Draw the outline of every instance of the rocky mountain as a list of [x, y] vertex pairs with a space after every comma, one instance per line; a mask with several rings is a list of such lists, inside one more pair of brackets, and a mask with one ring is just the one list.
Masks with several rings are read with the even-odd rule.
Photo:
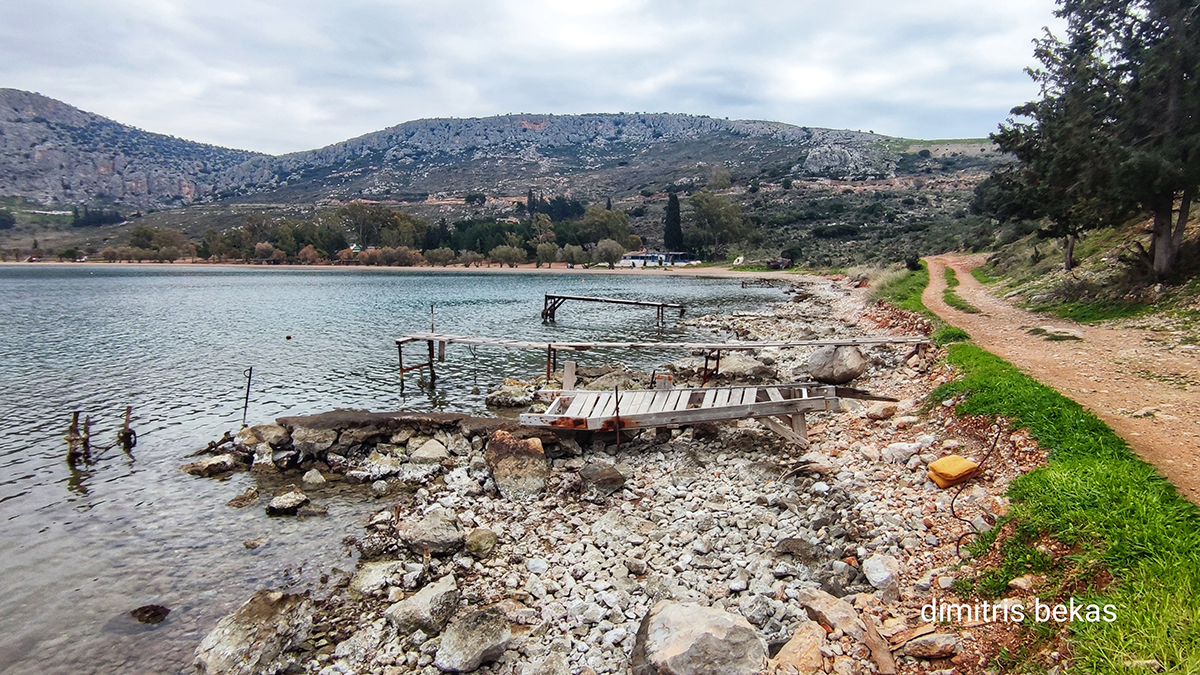
[[842, 179], [884, 178], [894, 176], [902, 156], [890, 149], [895, 139], [870, 133], [802, 127], [773, 122], [733, 120], [678, 114], [517, 115], [470, 119], [435, 119], [414, 121], [315, 150], [275, 156], [217, 147], [135, 129], [35, 93], [0, 88], [0, 197], [11, 196], [64, 205], [100, 202], [156, 207], [222, 200], [310, 203], [324, 200], [369, 199], [415, 201], [432, 194], [473, 191], [496, 195], [523, 195], [528, 189], [593, 198], [659, 191], [669, 185], [703, 185], [718, 165], [737, 175], [814, 176]]
[[168, 206], [213, 198], [219, 179], [230, 170], [261, 155], [187, 141], [130, 127], [41, 95], [13, 89], [0, 89], [0, 196], [26, 197], [45, 204], [55, 203], [65, 205], [109, 202], [140, 206]]
[[414, 200], [439, 192], [476, 191], [519, 196], [531, 187], [589, 197], [626, 194], [674, 183], [703, 184], [715, 165], [736, 171], [740, 166], [771, 167], [781, 174], [849, 179], [883, 178], [893, 176], [900, 156], [886, 149], [887, 137], [866, 133], [802, 127], [773, 122], [730, 120], [679, 114], [623, 114], [515, 115], [470, 119], [435, 119], [414, 121], [316, 150], [275, 157], [256, 157], [227, 172], [224, 196], [274, 193], [280, 201], [354, 198]]

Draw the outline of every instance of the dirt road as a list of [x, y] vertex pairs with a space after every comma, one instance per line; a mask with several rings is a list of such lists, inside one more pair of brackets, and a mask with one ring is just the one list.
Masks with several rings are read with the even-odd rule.
[[[1161, 335], [1149, 330], [1100, 328], [1034, 314], [995, 297], [969, 273], [985, 260], [983, 256], [940, 256], [927, 259], [931, 281], [921, 298], [926, 306], [943, 319], [967, 331], [978, 345], [1009, 361], [1034, 378], [1077, 401], [1110, 425], [1142, 458], [1151, 463], [1189, 499], [1200, 505], [1200, 348], [1166, 349]], [[955, 269], [959, 281], [958, 294], [982, 313], [966, 314], [947, 306], [943, 300], [945, 266]], [[1027, 331], [1042, 326], [1074, 329], [1084, 336], [1082, 341], [1051, 341]]]

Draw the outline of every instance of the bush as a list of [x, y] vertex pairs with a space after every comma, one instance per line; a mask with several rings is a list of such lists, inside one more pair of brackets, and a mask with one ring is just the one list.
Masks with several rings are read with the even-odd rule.
[[556, 261], [559, 255], [559, 247], [553, 243], [542, 243], [537, 246], [536, 252], [535, 265], [540, 268], [543, 263], [549, 266]]
[[103, 249], [100, 254], [103, 259], [108, 262], [113, 262], [117, 260], [120, 254], [118, 250], [110, 246]]
[[425, 251], [424, 256], [425, 260], [432, 266], [445, 266], [455, 259], [455, 254], [452, 249], [445, 247], [442, 247]]
[[475, 266], [478, 267], [485, 260], [484, 256], [477, 252], [469, 250], [464, 250], [460, 252], [457, 261], [465, 267]]
[[510, 267], [514, 267], [526, 261], [526, 252], [522, 249], [514, 246], [506, 245], [502, 245], [494, 248], [489, 252], [488, 257], [492, 260], [502, 265], [507, 265]]
[[390, 266], [395, 266], [408, 267], [420, 265], [425, 261], [424, 257], [417, 251], [404, 246], [394, 248], [388, 247], [383, 248], [380, 252], [383, 264]]
[[299, 251], [296, 257], [301, 262], [309, 264], [315, 264], [320, 261], [321, 257], [313, 245], [309, 244]]
[[8, 229], [13, 228], [16, 224], [16, 220], [14, 214], [7, 210], [0, 209], [0, 229]]
[[571, 266], [588, 262], [589, 258], [586, 252], [581, 246], [575, 245], [567, 245], [561, 249], [560, 256], [560, 260]]

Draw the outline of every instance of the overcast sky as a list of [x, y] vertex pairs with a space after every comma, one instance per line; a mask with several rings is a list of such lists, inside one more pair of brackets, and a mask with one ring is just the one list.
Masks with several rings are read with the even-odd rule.
[[848, 2], [786, 1], [579, 1], [365, 0], [268, 2], [247, 0], [0, 0], [0, 86], [35, 91], [143, 129], [226, 146], [275, 153], [315, 148], [417, 118], [468, 117], [511, 113], [676, 112], [863, 130], [915, 138], [980, 137], [992, 131], [1012, 107], [1037, 95], [1023, 68], [1032, 64], [1032, 40], [1054, 22], [1052, 0], [852, 0]]

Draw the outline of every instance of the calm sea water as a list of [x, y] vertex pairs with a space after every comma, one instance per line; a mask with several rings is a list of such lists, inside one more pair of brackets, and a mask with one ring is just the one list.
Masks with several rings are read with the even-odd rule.
[[[361, 531], [362, 519], [378, 507], [358, 494], [341, 494], [336, 486], [308, 492], [330, 515], [311, 519], [268, 519], [258, 508], [232, 509], [223, 504], [254, 483], [245, 473], [224, 481], [192, 478], [177, 470], [186, 456], [241, 424], [246, 368], [253, 366], [249, 423], [343, 407], [383, 410], [437, 408], [487, 414], [480, 394], [507, 376], [532, 378], [545, 371], [544, 353], [451, 346], [435, 391], [410, 386], [401, 394], [393, 338], [429, 328], [431, 303], [438, 332], [540, 340], [675, 339], [700, 336], [671, 321], [659, 330], [652, 309], [570, 302], [559, 310], [557, 325], [544, 326], [539, 318], [544, 293], [571, 293], [684, 303], [689, 316], [756, 308], [782, 297], [776, 289], [742, 289], [738, 280], [619, 275], [450, 273], [382, 270], [304, 270], [84, 265], [0, 267], [0, 569], [5, 579], [0, 597], [0, 673], [187, 673], [195, 645], [217, 620], [260, 587], [311, 588], [320, 572], [355, 564], [340, 540]], [[72, 410], [94, 417], [94, 437], [110, 443], [126, 405], [133, 405], [139, 442], [130, 458], [114, 448], [77, 472], [66, 466], [64, 436]], [[575, 359], [585, 366], [619, 360], [648, 369], [682, 354], [582, 353]], [[144, 627], [126, 616], [131, 609], [152, 602], [173, 609], [165, 623]], [[265, 541], [257, 550], [242, 545], [248, 538]]]

